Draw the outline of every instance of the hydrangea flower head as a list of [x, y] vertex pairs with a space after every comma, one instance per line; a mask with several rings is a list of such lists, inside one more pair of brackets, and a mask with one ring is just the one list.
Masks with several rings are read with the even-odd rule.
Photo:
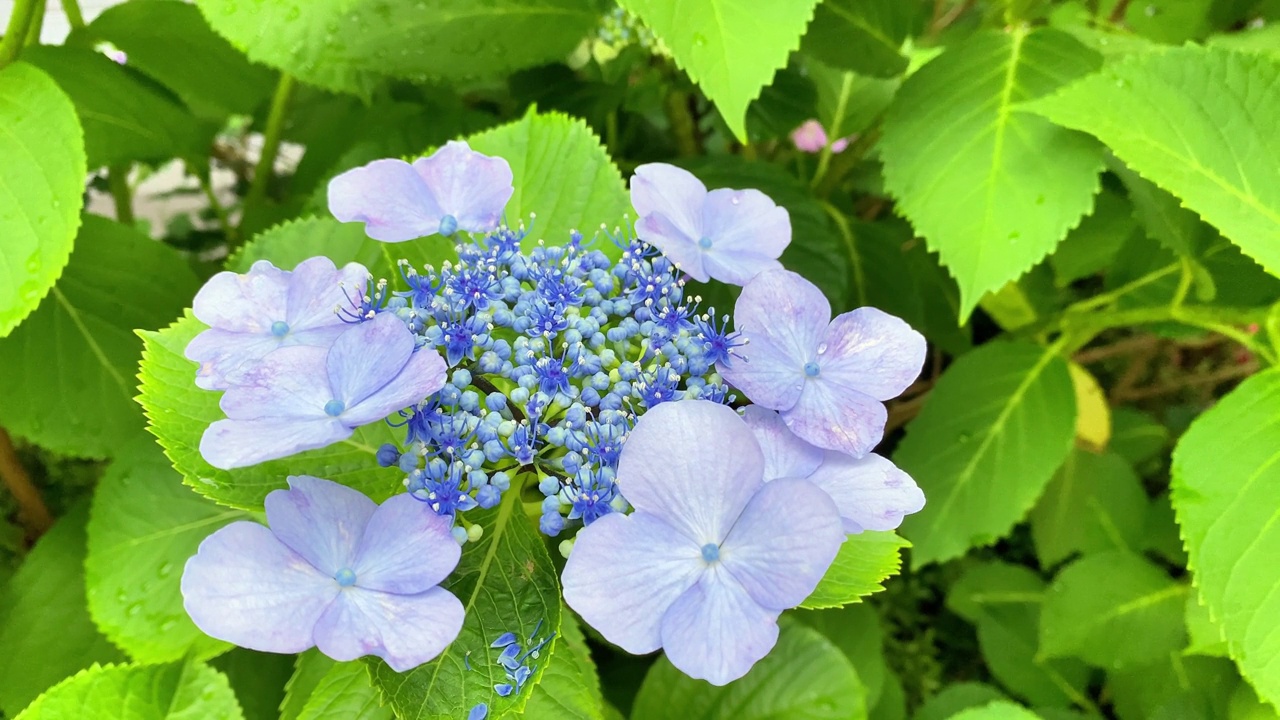
[[639, 165], [631, 181], [631, 200], [639, 218], [635, 223], [636, 236], [658, 249], [688, 275], [703, 282], [713, 278], [729, 284], [743, 285], [760, 271], [782, 267], [777, 259], [792, 240], [789, 214], [759, 190], [707, 189], [695, 176], [683, 169], [663, 163]]
[[746, 360], [718, 365], [721, 375], [756, 404], [779, 412], [786, 425], [800, 438], [820, 448], [840, 451], [856, 458], [864, 455], [880, 442], [888, 415], [882, 401], [898, 396], [919, 375], [927, 350], [925, 338], [900, 319], [868, 306], [832, 318], [829, 302], [818, 288], [794, 272], [775, 270], [761, 273], [745, 286], [735, 305], [735, 327], [747, 344], [740, 350]]
[[342, 222], [364, 222], [369, 237], [386, 242], [400, 242], [435, 234], [452, 235], [458, 230], [470, 232], [487, 232], [497, 228], [506, 204], [514, 192], [512, 170], [505, 159], [487, 156], [474, 151], [463, 141], [450, 141], [431, 155], [409, 163], [396, 159], [382, 159], [348, 171], [332, 179], [328, 187], [329, 209]]
[[278, 348], [297, 345], [327, 347], [348, 327], [334, 310], [347, 301], [347, 293], [363, 294], [369, 272], [361, 264], [351, 262], [339, 270], [327, 257], [314, 257], [302, 262], [292, 271], [280, 270], [265, 259], [255, 262], [248, 273], [220, 272], [210, 279], [197, 294], [193, 302], [193, 311], [196, 317], [210, 327], [192, 339], [185, 349], [185, 357], [200, 364], [195, 383], [203, 389], [225, 389], [235, 383], [238, 374], [251, 368], [268, 353]]
[[249, 521], [234, 522], [207, 537], [186, 564], [181, 583], [185, 609], [205, 634], [251, 649], [280, 653], [299, 653], [313, 646], [334, 660], [349, 661], [365, 655], [377, 655], [400, 673], [435, 658], [460, 632], [465, 609], [453, 594], [437, 586], [457, 565], [461, 550], [450, 534], [449, 523], [407, 495], [397, 495], [379, 505], [354, 489], [323, 479], [301, 476], [289, 478], [290, 489], [272, 491], [265, 500], [268, 527]]
[[201, 438], [200, 452], [208, 463], [222, 469], [241, 467], [325, 446], [349, 437], [357, 426], [378, 422], [438, 391], [445, 384], [445, 361], [430, 348], [417, 349], [414, 335], [395, 314], [383, 313], [368, 321], [352, 325], [327, 348], [300, 346], [280, 348], [265, 356], [258, 365], [222, 396], [220, 404], [228, 419], [213, 422]]
[[887, 459], [872, 452], [858, 459], [841, 452], [816, 448], [793, 434], [786, 426], [777, 412], [757, 406], [748, 406], [742, 415], [759, 443], [766, 459], [765, 481], [783, 478], [803, 478], [817, 485], [831, 497], [840, 513], [844, 532], [854, 534], [867, 530], [884, 531], [897, 529], [905, 515], [917, 512], [925, 505], [925, 496], [913, 479]]
[[809, 481], [785, 478], [765, 483], [765, 458], [750, 428], [731, 408], [707, 401], [689, 400], [659, 404], [640, 418], [623, 447], [616, 483], [636, 511], [629, 515], [606, 513], [580, 531], [562, 577], [566, 602], [608, 640], [637, 655], [663, 648], [674, 666], [689, 675], [721, 686], [743, 675], [777, 643], [779, 613], [800, 603], [812, 592], [836, 555], [844, 538], [837, 509], [828, 495]]

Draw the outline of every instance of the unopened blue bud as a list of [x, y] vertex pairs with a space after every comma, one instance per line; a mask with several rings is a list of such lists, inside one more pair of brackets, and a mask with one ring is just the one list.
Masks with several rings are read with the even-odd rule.
[[538, 490], [548, 497], [553, 496], [560, 491], [560, 483], [557, 478], [548, 476], [543, 478], [538, 485]]
[[398, 460], [398, 465], [401, 471], [406, 473], [410, 473], [417, 469], [419, 458], [417, 454], [410, 452], [400, 456]]
[[386, 443], [379, 448], [376, 454], [376, 458], [380, 467], [390, 467], [396, 464], [400, 458], [400, 453], [398, 448], [394, 445], [390, 443]]
[[470, 371], [464, 368], [459, 368], [454, 370], [451, 379], [451, 383], [456, 387], [460, 389], [464, 389], [472, 384], [472, 377]]
[[487, 509], [497, 506], [501, 499], [501, 491], [490, 483], [480, 488], [475, 497], [477, 502], [481, 508]]
[[465, 545], [469, 538], [465, 529], [456, 525], [451, 531], [451, 533], [455, 541], [460, 545]]
[[539, 528], [543, 534], [553, 537], [559, 534], [564, 528], [564, 518], [557, 512], [550, 512], [542, 515], [539, 524]]
[[503, 411], [507, 406], [507, 400], [506, 396], [499, 392], [494, 391], [486, 396], [486, 406], [489, 410], [496, 411]]
[[544, 513], [558, 512], [561, 505], [562, 504], [558, 494], [545, 497], [542, 503], [541, 507]]
[[492, 474], [490, 477], [490, 484], [498, 488], [499, 490], [504, 492], [508, 490], [510, 485], [510, 480], [508, 475], [504, 472], [500, 471]]

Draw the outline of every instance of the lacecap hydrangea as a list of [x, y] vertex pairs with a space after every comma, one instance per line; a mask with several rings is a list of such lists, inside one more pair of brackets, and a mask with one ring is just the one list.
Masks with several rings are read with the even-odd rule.
[[[195, 298], [195, 315], [211, 327], [192, 340], [186, 355], [199, 363], [196, 384], [221, 391], [225, 418], [207, 428], [199, 449], [211, 465], [230, 470], [343, 441], [362, 425], [387, 421], [403, 434], [369, 460], [402, 473], [405, 493], [380, 506], [338, 483], [302, 476], [266, 498], [269, 528], [238, 522], [210, 536], [187, 565], [182, 587], [188, 611], [205, 633], [260, 651], [297, 652], [313, 645], [339, 660], [373, 653], [401, 671], [436, 657], [458, 633], [464, 617], [439, 583], [452, 572], [459, 554], [427, 550], [449, 534], [456, 548], [484, 533], [467, 512], [508, 502], [535, 512], [541, 533], [561, 540], [565, 602], [607, 639], [633, 653], [664, 649], [677, 669], [720, 685], [740, 677], [775, 645], [779, 613], [800, 603], [815, 589], [848, 533], [892, 529], [925, 502], [911, 478], [871, 451], [885, 429], [884, 401], [902, 392], [920, 373], [926, 342], [902, 321], [869, 307], [834, 317], [818, 289], [777, 262], [792, 236], [787, 212], [758, 190], [709, 190], [690, 173], [667, 164], [642, 165], [631, 182], [635, 226], [539, 239], [536, 224], [500, 222], [514, 189], [509, 164], [454, 142], [417, 161], [379, 160], [336, 177], [329, 185], [329, 208], [340, 221], [361, 222], [374, 240], [401, 242], [437, 233], [453, 239], [458, 259], [422, 268], [401, 261], [396, 278], [374, 278], [362, 266], [313, 258], [288, 271], [261, 260], [245, 274], [220, 273]], [[743, 286], [733, 313], [705, 306], [685, 288], [687, 277]], [[528, 667], [513, 664], [499, 694], [522, 691]], [[307, 598], [305, 614], [281, 614], [297, 598]]]

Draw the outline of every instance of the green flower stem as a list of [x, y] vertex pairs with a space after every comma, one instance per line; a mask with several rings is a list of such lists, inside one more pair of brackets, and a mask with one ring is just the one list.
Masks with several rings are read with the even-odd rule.
[[62, 0], [62, 6], [70, 27], [73, 31], [78, 30], [86, 26], [84, 19], [77, 0]]
[[673, 89], [666, 96], [664, 104], [666, 114], [676, 141], [679, 157], [692, 157], [700, 154], [696, 122], [689, 108], [690, 94], [684, 91]]
[[1170, 305], [1081, 315], [1069, 313], [1063, 316], [1061, 322], [1064, 337], [1070, 338], [1066, 348], [1066, 354], [1074, 353], [1103, 331], [1116, 328], [1168, 322], [1177, 322], [1220, 334], [1236, 342], [1256, 355], [1268, 365], [1277, 365], [1276, 354], [1241, 327], [1265, 322], [1270, 308], [1238, 308], [1211, 306]]
[[39, 40], [42, 30], [46, 7], [46, 0], [37, 0], [37, 5], [34, 16], [27, 32], [26, 38], [24, 42], [24, 47], [28, 47], [39, 44]]
[[129, 163], [109, 165], [108, 180], [108, 187], [114, 201], [117, 221], [125, 225], [132, 225], [135, 219], [133, 211], [131, 190], [128, 184], [128, 175], [130, 168]]
[[831, 147], [832, 143], [840, 137], [841, 125], [851, 95], [853, 75], [850, 71], [842, 74], [842, 82], [834, 117], [832, 121], [832, 126], [828, 129], [827, 142], [820, 152], [817, 168], [811, 182], [811, 187], [816, 189], [824, 178], [828, 170], [832, 154]]
[[5, 67], [16, 59], [25, 41], [37, 9], [40, 4], [38, 0], [16, 0], [13, 7], [4, 35], [0, 42], [0, 68]]
[[294, 78], [287, 73], [281, 75], [270, 106], [261, 154], [255, 169], [245, 201], [241, 225], [250, 217], [252, 210], [260, 206], [265, 200], [269, 183], [281, 141], [288, 107], [296, 84]]
[[865, 276], [861, 258], [856, 246], [856, 240], [848, 220], [842, 212], [827, 200], [819, 200], [824, 209], [834, 222], [838, 229], [850, 261], [855, 289], [855, 305], [860, 307], [867, 305]]
[[232, 243], [236, 233], [236, 228], [232, 225], [228, 214], [225, 208], [219, 201], [213, 188], [209, 177], [198, 173], [192, 173], [197, 176], [202, 190], [209, 202], [219, 222], [228, 243]]

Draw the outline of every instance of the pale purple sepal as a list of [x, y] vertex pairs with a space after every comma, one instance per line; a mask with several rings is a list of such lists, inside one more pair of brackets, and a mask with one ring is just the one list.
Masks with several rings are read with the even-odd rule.
[[815, 154], [819, 152], [827, 145], [828, 139], [825, 130], [820, 122], [816, 119], [809, 119], [796, 128], [791, 135], [792, 142], [798, 150], [806, 153]]
[[788, 212], [758, 190], [719, 189], [708, 192], [703, 184], [688, 171], [662, 162], [640, 165], [631, 179], [631, 198], [638, 217], [635, 228], [639, 238], [655, 247], [687, 274], [702, 282], [712, 279], [742, 286], [760, 271], [781, 268], [777, 260], [792, 238]]
[[[203, 633], [258, 651], [297, 653], [316, 645], [334, 660], [348, 661], [364, 655], [377, 655], [400, 673], [435, 658], [457, 636], [463, 621], [463, 606], [451, 593], [437, 586], [457, 565], [461, 550], [450, 535], [449, 522], [407, 495], [398, 495], [378, 506], [354, 490], [327, 480], [303, 476], [289, 478], [291, 489], [273, 491], [266, 500], [270, 528], [251, 522], [235, 522], [207, 537], [186, 565], [181, 584], [185, 609]], [[311, 562], [312, 557], [327, 565], [342, 564], [334, 569], [321, 569]], [[407, 562], [411, 549], [421, 563]]]
[[349, 304], [349, 297], [362, 295], [369, 275], [368, 269], [357, 263], [350, 263], [339, 269], [327, 257], [315, 257], [303, 261], [292, 271], [281, 270], [265, 260], [255, 262], [248, 273], [221, 272], [210, 278], [193, 299], [193, 314], [209, 327], [190, 341], [185, 350], [185, 357], [198, 363], [196, 384], [203, 389], [227, 389], [268, 353], [281, 347], [296, 346], [328, 347], [347, 327], [337, 313], [338, 308]]
[[634, 653], [648, 652], [663, 646], [673, 664], [683, 672], [721, 686], [744, 675], [776, 643], [778, 612], [801, 602], [814, 589], [834, 558], [844, 538], [836, 506], [824, 491], [808, 481], [784, 480], [764, 484], [765, 459], [750, 428], [732, 409], [714, 402], [689, 400], [660, 404], [641, 417], [623, 447], [616, 483], [637, 511], [628, 516], [608, 514], [580, 531], [563, 575], [565, 601], [607, 639]]

